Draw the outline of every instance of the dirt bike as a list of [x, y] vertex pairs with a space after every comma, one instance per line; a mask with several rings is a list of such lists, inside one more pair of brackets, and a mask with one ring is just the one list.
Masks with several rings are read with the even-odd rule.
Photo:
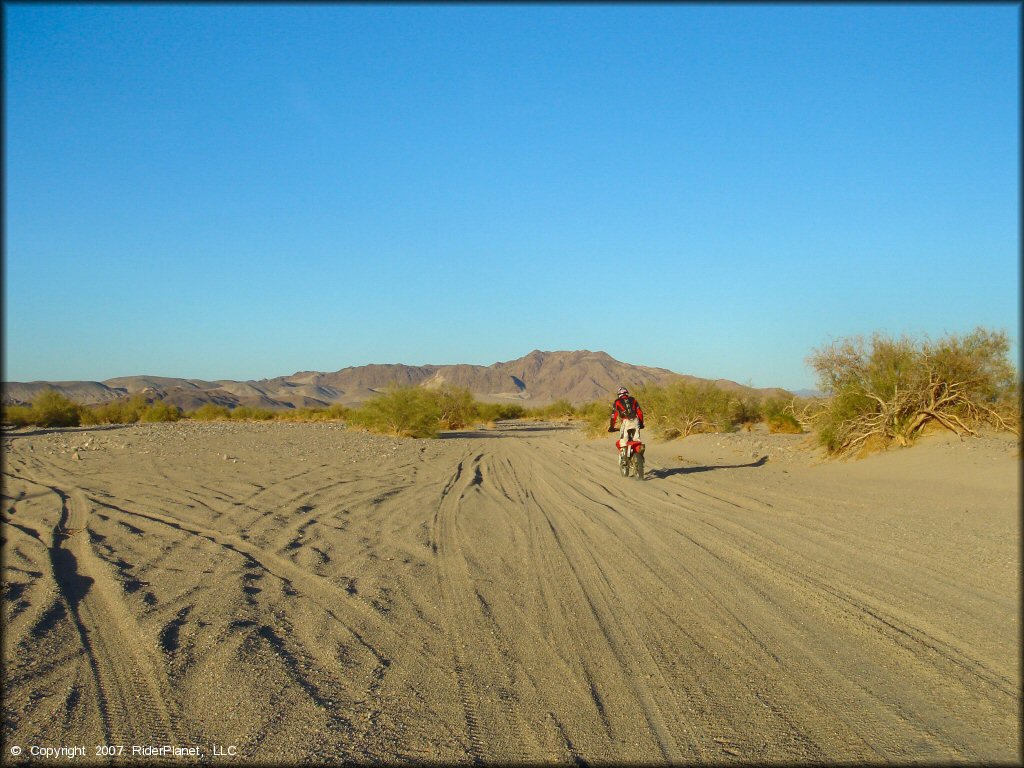
[[639, 480], [644, 480], [644, 444], [638, 440], [633, 439], [633, 431], [629, 429], [625, 440], [617, 439], [615, 445], [619, 453], [619, 465], [620, 473], [625, 477], [629, 477], [631, 472]]

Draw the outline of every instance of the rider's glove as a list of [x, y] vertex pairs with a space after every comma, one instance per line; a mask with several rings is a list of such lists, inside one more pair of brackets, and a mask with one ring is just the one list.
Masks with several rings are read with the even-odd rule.
[[608, 430], [606, 431], [611, 432], [615, 432], [616, 430], [614, 426], [609, 426]]

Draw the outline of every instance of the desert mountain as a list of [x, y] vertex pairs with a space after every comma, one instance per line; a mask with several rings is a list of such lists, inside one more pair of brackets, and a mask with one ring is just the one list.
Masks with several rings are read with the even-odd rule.
[[[520, 402], [525, 405], [543, 405], [563, 398], [577, 404], [599, 399], [612, 399], [618, 386], [637, 387], [644, 384], [662, 384], [678, 377], [692, 382], [709, 381], [733, 391], [750, 389], [729, 380], [709, 380], [676, 373], [666, 369], [622, 363], [603, 352], [579, 351], [543, 352], [535, 349], [523, 358], [485, 366], [464, 364], [412, 366], [397, 364], [375, 364], [344, 368], [334, 372], [307, 371], [269, 379], [242, 381], [189, 379], [149, 376], [118, 377], [99, 382], [8, 382], [3, 384], [3, 403], [8, 404], [29, 403], [45, 388], [54, 388], [81, 404], [99, 403], [138, 393], [163, 400], [190, 411], [208, 402], [233, 408], [242, 405], [272, 408], [323, 407], [332, 404], [357, 405], [394, 384], [435, 388], [446, 384], [467, 388], [482, 402]], [[782, 389], [750, 390], [762, 394], [786, 394]]]

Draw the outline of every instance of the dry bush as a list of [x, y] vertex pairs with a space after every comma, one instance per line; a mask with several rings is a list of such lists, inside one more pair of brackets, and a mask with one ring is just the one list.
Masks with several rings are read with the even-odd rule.
[[831, 454], [842, 455], [893, 444], [908, 446], [929, 426], [938, 425], [961, 436], [977, 434], [977, 430], [984, 425], [1019, 433], [1020, 406], [1018, 376], [1008, 356], [1009, 342], [1006, 333], [979, 328], [966, 335], [950, 334], [934, 342], [929, 340], [917, 341], [906, 336], [895, 340], [876, 333], [868, 343], [862, 337], [840, 340], [815, 351], [807, 358], [827, 396], [808, 405], [801, 417], [817, 431], [819, 440]]

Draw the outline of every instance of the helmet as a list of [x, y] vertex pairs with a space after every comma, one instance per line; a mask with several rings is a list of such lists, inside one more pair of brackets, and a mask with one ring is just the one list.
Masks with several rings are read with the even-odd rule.
[[629, 394], [628, 390], [624, 387], [620, 387], [617, 392], [617, 396], [621, 397], [621, 396]]

